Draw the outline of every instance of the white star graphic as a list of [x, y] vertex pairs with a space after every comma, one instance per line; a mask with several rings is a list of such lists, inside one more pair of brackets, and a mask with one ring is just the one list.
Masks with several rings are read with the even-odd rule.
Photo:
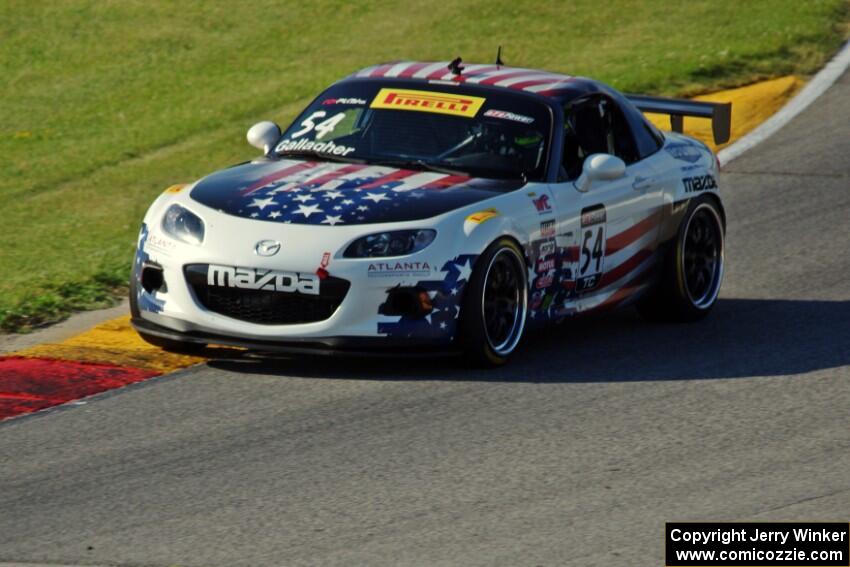
[[314, 199], [311, 195], [305, 194], [301, 194], [303, 195], [298, 195], [293, 198], [294, 201], [297, 201], [303, 203]]
[[461, 265], [459, 264], [455, 264], [458, 268], [460, 273], [457, 279], [458, 281], [465, 280], [469, 281], [472, 271], [471, 265], [469, 259], [467, 259], [465, 264]]
[[409, 194], [410, 197], [415, 198], [417, 199], [422, 198], [425, 196], [424, 192], [416, 191]]
[[342, 202], [343, 205], [353, 205], [354, 203], [354, 201], [350, 199], [344, 199]]
[[310, 215], [314, 213], [323, 213], [323, 212], [318, 205], [299, 205], [299, 207], [295, 214], [301, 214], [305, 216], [305, 218], [309, 218]]
[[439, 326], [440, 326], [440, 329], [446, 329], [446, 324], [445, 322], [441, 322]]
[[373, 201], [373, 202], [377, 203], [383, 200], [390, 200], [386, 196], [386, 194], [378, 193], [369, 193], [364, 199]]
[[342, 223], [341, 216], [326, 215], [324, 220], [320, 222], [322, 223], [320, 224], [328, 224], [332, 226], [338, 223]]
[[268, 218], [276, 218], [282, 215], [281, 214], [279, 211], [272, 211], [268, 216]]
[[453, 296], [457, 295], [458, 291], [459, 290], [455, 287], [454, 286], [451, 290], [451, 295]]
[[342, 192], [334, 190], [335, 191], [328, 191], [324, 193], [325, 198], [334, 199], [343, 197], [344, 195]]
[[265, 199], [260, 199], [254, 198], [252, 204], [248, 205], [250, 207], [257, 207], [261, 210], [268, 206], [275, 204], [273, 197], [269, 197]]
[[357, 207], [357, 210], [363, 211], [367, 211], [368, 210], [368, 206], [367, 206], [362, 205]]
[[332, 209], [338, 211], [343, 209], [343, 207], [339, 205], [335, 205]]
[[256, 212], [249, 215], [253, 218], [257, 218], [259, 215], [260, 214]]

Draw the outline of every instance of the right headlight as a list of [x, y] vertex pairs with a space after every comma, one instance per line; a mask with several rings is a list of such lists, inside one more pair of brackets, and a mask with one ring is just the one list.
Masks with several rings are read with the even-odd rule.
[[436, 231], [432, 229], [418, 229], [411, 230], [390, 231], [368, 235], [357, 239], [348, 246], [343, 255], [346, 258], [357, 258], [380, 257], [402, 256], [418, 252], [432, 243], [436, 236]]
[[202, 243], [204, 238], [204, 223], [199, 217], [187, 209], [177, 204], [172, 204], [167, 210], [162, 221], [162, 228], [164, 232], [181, 241], [190, 244], [198, 245]]

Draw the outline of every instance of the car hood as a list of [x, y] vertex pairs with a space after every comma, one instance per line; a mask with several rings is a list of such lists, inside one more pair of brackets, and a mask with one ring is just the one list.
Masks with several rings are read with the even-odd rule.
[[522, 187], [521, 180], [498, 180], [368, 165], [290, 160], [270, 160], [241, 164], [215, 173], [200, 180], [190, 192], [191, 198], [207, 206], [231, 215], [273, 222], [318, 225], [348, 225], [408, 221], [428, 218]]

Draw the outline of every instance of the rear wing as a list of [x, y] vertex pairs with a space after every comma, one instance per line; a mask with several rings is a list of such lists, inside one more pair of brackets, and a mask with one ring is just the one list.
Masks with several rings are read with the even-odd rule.
[[683, 129], [683, 118], [686, 116], [711, 119], [714, 142], [719, 145], [725, 143], [730, 139], [731, 121], [731, 103], [696, 102], [691, 100], [638, 95], [625, 95], [640, 111], [645, 112], [670, 115], [671, 130], [681, 133]]

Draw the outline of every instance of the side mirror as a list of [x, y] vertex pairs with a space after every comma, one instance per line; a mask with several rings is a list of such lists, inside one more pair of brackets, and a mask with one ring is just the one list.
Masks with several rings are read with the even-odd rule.
[[273, 146], [281, 136], [281, 131], [279, 127], [276, 123], [269, 121], [262, 121], [252, 126], [247, 133], [247, 140], [249, 144], [262, 150], [267, 156], [272, 150]]
[[588, 156], [584, 161], [582, 173], [575, 182], [576, 189], [581, 192], [587, 192], [594, 181], [611, 180], [620, 178], [625, 175], [626, 166], [622, 159], [612, 155], [599, 153]]

